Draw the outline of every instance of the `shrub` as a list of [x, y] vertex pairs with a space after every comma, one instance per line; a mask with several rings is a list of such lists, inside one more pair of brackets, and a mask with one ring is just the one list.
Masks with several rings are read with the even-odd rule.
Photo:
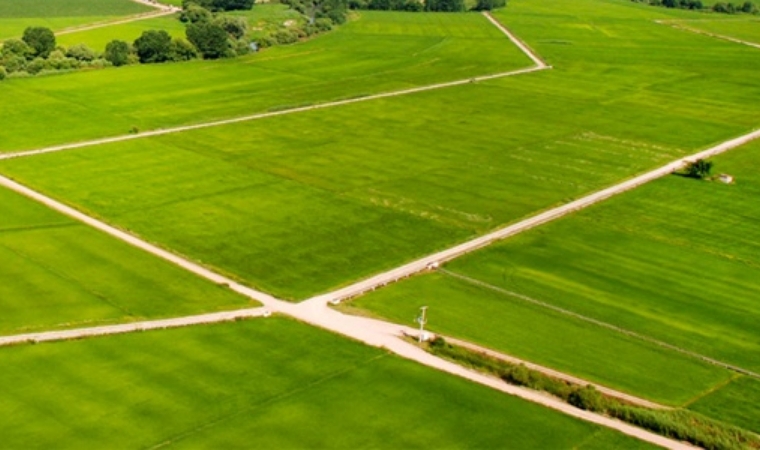
[[6, 69], [4, 66], [0, 66], [0, 81], [1, 81], [8, 77], [7, 76], [8, 74]]
[[604, 411], [604, 400], [599, 392], [592, 385], [588, 385], [581, 388], [576, 388], [572, 390], [567, 398], [568, 403], [578, 408], [594, 412], [600, 412]]
[[172, 40], [170, 35], [165, 30], [148, 30], [143, 32], [141, 36], [134, 41], [134, 47], [137, 55], [141, 63], [156, 63], [170, 60], [171, 56], [171, 46]]
[[129, 44], [123, 41], [117, 40], [113, 40], [106, 45], [104, 56], [105, 59], [115, 66], [122, 66], [130, 63], [130, 55], [131, 53]]
[[92, 61], [96, 59], [96, 52], [84, 44], [78, 44], [69, 48], [66, 52], [66, 56], [81, 61]]

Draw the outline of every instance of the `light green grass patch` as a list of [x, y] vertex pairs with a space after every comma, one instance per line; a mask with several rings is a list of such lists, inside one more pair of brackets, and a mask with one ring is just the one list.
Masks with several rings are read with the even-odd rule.
[[162, 30], [166, 31], [173, 37], [185, 38], [185, 25], [174, 16], [161, 16], [163, 17], [148, 18], [137, 21], [86, 30], [64, 34], [57, 35], [57, 40], [58, 44], [67, 47], [79, 44], [85, 44], [91, 48], [99, 52], [103, 52], [107, 44], [113, 40], [121, 40], [132, 44], [144, 31], [151, 30]]
[[719, 18], [715, 17], [711, 19], [692, 20], [674, 21], [674, 24], [687, 28], [746, 41], [760, 45], [760, 19], [756, 17], [746, 16], [743, 15], [738, 17]]
[[20, 37], [24, 29], [30, 26], [43, 26], [51, 28], [55, 31], [109, 20], [119, 16], [125, 16], [153, 11], [154, 9], [130, 0], [0, 0], [0, 40], [15, 37]]
[[273, 318], [233, 323], [124, 335], [80, 341], [7, 348], [0, 352], [0, 363], [4, 368], [0, 385], [0, 411], [6, 418], [0, 426], [5, 445], [18, 448], [151, 447], [158, 445], [184, 447], [306, 448], [431, 448], [574, 448], [580, 444], [612, 442], [622, 448], [641, 448], [641, 443], [593, 425], [395, 357], [290, 320]]
[[2, 212], [0, 220], [0, 258], [3, 268], [0, 272], [0, 301], [3, 313], [0, 317], [0, 333], [5, 334], [61, 328], [70, 328], [100, 324], [194, 314], [253, 306], [249, 301], [132, 247], [115, 240], [9, 191], [2, 189], [0, 193]]

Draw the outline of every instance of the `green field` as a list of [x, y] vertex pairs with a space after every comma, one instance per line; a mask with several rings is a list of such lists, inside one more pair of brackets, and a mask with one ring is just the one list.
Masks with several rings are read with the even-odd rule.
[[760, 44], [760, 21], [757, 17], [745, 16], [741, 16], [728, 19], [709, 19], [685, 21], [674, 21], [675, 24], [689, 28], [747, 41], [753, 43]]
[[543, 448], [648, 448], [645, 444], [602, 428], [407, 361], [290, 320], [274, 318], [232, 323], [3, 349], [0, 355], [2, 370], [0, 387], [3, 445], [9, 448], [147, 448], [170, 446], [200, 448]]
[[0, 257], [2, 264], [0, 275], [0, 335], [60, 328], [67, 328], [154, 318], [169, 317], [232, 309], [255, 305], [245, 299], [101, 233], [4, 189], [0, 189]]
[[760, 433], [760, 386], [760, 380], [748, 377], [738, 377], [729, 384], [718, 389], [690, 404], [689, 408], [703, 414], [734, 423], [756, 433]]
[[118, 39], [130, 43], [134, 42], [144, 31], [151, 30], [164, 30], [174, 37], [185, 37], [185, 25], [174, 16], [162, 16], [132, 22], [59, 35], [57, 37], [57, 44], [67, 47], [79, 44], [85, 44], [91, 48], [99, 52], [103, 52], [107, 44], [113, 40]]
[[[760, 231], [757, 227], [760, 211], [756, 200], [760, 191], [760, 177], [755, 169], [760, 153], [760, 142], [715, 158], [716, 170], [734, 175], [738, 180], [735, 185], [670, 176], [584, 211], [523, 234], [448, 264], [446, 269], [499, 288], [567, 309], [755, 372], [760, 369], [758, 332], [760, 280]], [[419, 306], [430, 305], [431, 328], [609, 384], [647, 397], [676, 404], [686, 404], [707, 394], [695, 404], [695, 409], [742, 425], [759, 420], [757, 379], [732, 384], [709, 395], [711, 383], [719, 388], [729, 373], [660, 348], [525, 302], [519, 298], [444, 274], [426, 275], [353, 301], [352, 307], [408, 323]], [[742, 398], [748, 403], [732, 411], [723, 410], [729, 398]]]
[[[4, 98], [0, 112], [7, 123], [0, 132], [0, 151], [17, 150], [105, 136], [126, 134], [133, 126], [143, 130], [198, 122], [342, 98], [346, 98], [505, 71], [528, 66], [530, 61], [498, 30], [479, 14], [455, 14], [449, 15], [364, 12], [361, 19], [342, 26], [338, 31], [295, 45], [271, 48], [258, 54], [224, 61], [196, 61], [180, 64], [143, 65], [74, 73], [55, 77], [5, 80], [0, 86], [0, 97]], [[37, 120], [27, 120], [32, 113]]]
[[[445, 247], [547, 207], [561, 203], [757, 126], [759, 87], [745, 78], [760, 68], [754, 50], [653, 24], [660, 10], [630, 3], [578, 1], [566, 13], [548, 15], [545, 3], [515, 3], [499, 16], [556, 66], [555, 70], [407, 96], [161, 137], [6, 162], [0, 168], [14, 177], [267, 291], [289, 298], [304, 298]], [[241, 68], [295, 61], [290, 56], [341, 42], [350, 49], [359, 50], [345, 39], [362, 35], [380, 43], [395, 40], [404, 32], [406, 44], [442, 41], [434, 35], [495, 31], [478, 15], [411, 15], [374, 13], [323, 38], [242, 60], [157, 67], [176, 74], [188, 67], [207, 67], [186, 78], [225, 76]], [[91, 95], [116, 98], [108, 109], [137, 107], [133, 101], [116, 92], [126, 87], [102, 80], [76, 102], [89, 108]], [[241, 85], [219, 86], [220, 96], [184, 98], [199, 111], [237, 108], [217, 100]], [[57, 135], [59, 127], [42, 137], [31, 131], [39, 123], [26, 121], [13, 131], [7, 145], [30, 139], [40, 142]], [[148, 113], [178, 121], [177, 109], [160, 107], [178, 92], [169, 87], [165, 95], [149, 97], [155, 108]], [[387, 88], [375, 74], [333, 86], [351, 90], [360, 84], [368, 91]], [[12, 90], [33, 81], [50, 93], [79, 75], [8, 84]], [[450, 63], [441, 61], [428, 67], [401, 68], [392, 74], [438, 74]], [[259, 105], [276, 102], [282, 91], [268, 92], [253, 102]], [[119, 121], [101, 120], [85, 126], [87, 133]], [[668, 50], [692, 45], [699, 40], [699, 52], [672, 52]], [[305, 69], [329, 77], [335, 69], [319, 66]], [[461, 62], [455, 47], [443, 53]], [[325, 93], [304, 89], [298, 98]], [[131, 75], [154, 68], [126, 68]], [[494, 39], [504, 49], [512, 47], [502, 38]], [[723, 64], [738, 64], [736, 70], [725, 72]], [[82, 133], [71, 124], [61, 132]], [[469, 58], [484, 56], [468, 47]], [[75, 113], [63, 120], [82, 121]], [[171, 77], [171, 85], [188, 81]], [[240, 106], [251, 97], [240, 94]], [[101, 72], [80, 75], [100, 78]], [[556, 45], [558, 39], [573, 45]], [[119, 78], [123, 71], [108, 72]], [[7, 119], [19, 124], [20, 116]]]
[[58, 30], [95, 23], [112, 20], [119, 17], [153, 11], [153, 8], [128, 0], [0, 0], [0, 40], [15, 37], [20, 37], [24, 29], [29, 26], [43, 26]]

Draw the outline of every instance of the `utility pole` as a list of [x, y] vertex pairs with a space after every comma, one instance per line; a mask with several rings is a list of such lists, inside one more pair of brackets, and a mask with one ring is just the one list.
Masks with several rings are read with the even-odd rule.
[[416, 322], [418, 322], [420, 326], [420, 332], [418, 340], [420, 344], [425, 340], [427, 340], [423, 338], [425, 337], [424, 327], [427, 322], [426, 314], [427, 306], [420, 307], [420, 315], [416, 318]]

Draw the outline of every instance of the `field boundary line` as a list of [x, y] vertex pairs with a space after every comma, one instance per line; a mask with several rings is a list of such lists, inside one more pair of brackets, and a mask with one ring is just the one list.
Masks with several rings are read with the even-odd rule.
[[438, 269], [438, 271], [444, 274], [468, 283], [488, 289], [553, 311], [571, 317], [593, 324], [597, 326], [653, 344], [685, 355], [695, 359], [745, 375], [758, 379], [760, 379], [760, 374], [754, 372], [747, 369], [717, 360], [709, 357], [627, 329], [560, 307], [544, 301], [540, 300], [490, 284], [478, 279], [444, 269]]
[[708, 158], [730, 150], [760, 138], [760, 128], [741, 136], [725, 141], [707, 149], [678, 159], [650, 171], [584, 196], [571, 202], [552, 208], [450, 248], [421, 258], [406, 264], [327, 293], [321, 294], [306, 300], [301, 303], [322, 303], [329, 302], [335, 304], [376, 289], [423, 271], [430, 269], [474, 251], [583, 209], [667, 175], [671, 174], [680, 169], [687, 163], [695, 160]]
[[5, 336], [0, 336], [0, 346], [6, 346], [31, 343], [72, 340], [90, 337], [123, 334], [134, 332], [165, 329], [176, 328], [195, 325], [210, 324], [222, 322], [228, 322], [243, 319], [267, 316], [271, 312], [265, 307], [258, 307], [231, 311], [226, 311], [188, 316], [100, 326], [51, 331], [37, 332]]
[[675, 29], [689, 32], [736, 43], [760, 49], [760, 44], [732, 37], [690, 27], [674, 20], [655, 20], [655, 22], [662, 25], [669, 26]]
[[552, 67], [548, 65], [521, 41], [489, 14], [485, 11], [483, 15], [498, 29], [522, 52], [535, 64], [530, 67], [492, 74], [392, 91], [304, 106], [264, 112], [202, 123], [166, 128], [161, 128], [138, 133], [101, 138], [92, 140], [51, 146], [38, 149], [0, 154], [0, 160], [34, 156], [44, 154], [126, 141], [159, 136], [264, 119], [292, 114], [336, 107], [382, 99], [396, 97], [469, 84], [477, 82], [509, 77], [551, 69]]
[[608, 396], [614, 397], [639, 406], [654, 409], [671, 409], [671, 407], [657, 403], [616, 390], [594, 382], [590, 381], [513, 356], [457, 338], [435, 333], [436, 336], [441, 337], [446, 341], [473, 351], [482, 353], [494, 358], [513, 364], [524, 365], [528, 368], [542, 373], [549, 376], [556, 378], [581, 386], [593, 385], [600, 392]]

